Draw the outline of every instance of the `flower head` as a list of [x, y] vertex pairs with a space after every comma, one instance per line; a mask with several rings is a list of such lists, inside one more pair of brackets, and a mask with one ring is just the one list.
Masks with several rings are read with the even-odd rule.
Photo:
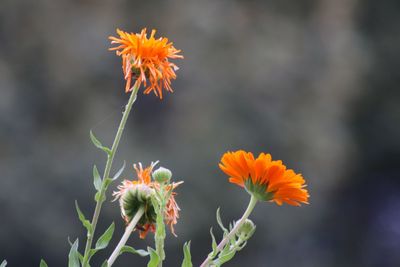
[[163, 88], [168, 91], [172, 92], [171, 80], [176, 78], [175, 71], [179, 68], [173, 63], [169, 62], [170, 59], [184, 58], [179, 54], [182, 50], [177, 50], [168, 39], [162, 37], [155, 39], [156, 30], [152, 30], [149, 38], [147, 37], [146, 28], [143, 28], [140, 34], [128, 33], [117, 29], [119, 39], [110, 35], [111, 44], [118, 45], [108, 50], [115, 50], [117, 55], [122, 57], [122, 67], [126, 84], [125, 92], [132, 91], [131, 83], [132, 79], [136, 80], [134, 86], [138, 88], [143, 83], [146, 88], [144, 91], [145, 94], [152, 92], [161, 99], [163, 95]]
[[240, 150], [235, 152], [228, 152], [224, 154], [219, 165], [222, 171], [230, 176], [229, 181], [240, 186], [245, 188], [251, 194], [260, 200], [267, 201], [272, 201], [280, 205], [284, 202], [290, 205], [299, 206], [301, 202], [308, 204], [309, 193], [306, 189], [305, 181], [301, 174], [296, 174], [293, 170], [289, 169], [279, 160], [273, 161], [270, 154], [261, 153], [256, 159], [252, 153]]
[[[140, 206], [144, 206], [145, 210], [144, 214], [139, 221], [136, 227], [136, 229], [140, 231], [140, 237], [144, 239], [149, 231], [155, 232], [156, 228], [155, 224], [156, 220], [156, 213], [153, 205], [151, 199], [155, 194], [156, 191], [160, 189], [160, 183], [151, 180], [152, 171], [157, 162], [152, 164], [143, 170], [142, 164], [134, 165], [135, 171], [136, 169], [137, 180], [124, 180], [120, 186], [118, 186], [118, 191], [114, 192], [115, 200], [119, 199], [121, 214], [127, 225], [136, 213]], [[177, 183], [173, 183], [166, 186], [166, 191], [171, 193], [167, 201], [164, 216], [165, 223], [170, 226], [171, 231], [175, 236], [174, 227], [172, 227], [176, 224], [179, 217], [179, 213], [180, 209], [175, 200], [176, 193], [172, 192], [176, 187], [182, 183], [181, 181]]]

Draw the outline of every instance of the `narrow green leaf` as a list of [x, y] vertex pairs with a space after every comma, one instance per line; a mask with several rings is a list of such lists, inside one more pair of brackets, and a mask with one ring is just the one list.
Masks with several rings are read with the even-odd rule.
[[218, 253], [216, 240], [212, 230], [212, 228], [210, 228], [210, 234], [212, 238], [212, 251], [211, 253], [212, 257], [215, 257], [217, 254]]
[[92, 227], [90, 221], [86, 219], [84, 215], [80, 209], [78, 205], [78, 203], [79, 202], [75, 201], [75, 204], [79, 219], [82, 223], [85, 228], [86, 228], [89, 233], [92, 233]]
[[220, 255], [218, 259], [214, 261], [214, 264], [219, 267], [220, 266], [225, 263], [232, 259], [235, 255], [236, 251], [234, 250], [233, 250], [228, 253], [224, 255]]
[[69, 260], [68, 267], [78, 267], [80, 266], [79, 261], [79, 256], [78, 249], [79, 241], [77, 238], [71, 247], [68, 258], [69, 258]]
[[108, 267], [108, 263], [106, 259], [101, 266], [102, 267]]
[[98, 240], [96, 243], [95, 249], [98, 250], [106, 248], [113, 235], [115, 227], [114, 222], [113, 222], [100, 238]]
[[123, 165], [117, 172], [113, 177], [112, 179], [113, 181], [119, 178], [123, 171], [124, 171], [126, 164], [125, 160], [123, 164]]
[[42, 259], [41, 259], [40, 263], [40, 267], [48, 267], [47, 263]]
[[108, 154], [109, 155], [111, 155], [112, 152], [111, 151], [108, 147], [103, 146], [101, 142], [96, 138], [92, 131], [90, 131], [90, 138], [93, 144], [98, 148], [102, 150]]
[[96, 165], [94, 165], [93, 170], [94, 185], [97, 191], [100, 191], [101, 189], [102, 184], [102, 180], [99, 173], [97, 168]]
[[220, 212], [220, 208], [218, 208], [216, 212], [216, 218], [219, 225], [222, 230], [223, 230], [224, 234], [227, 233], [228, 233], [228, 231], [223, 224], [221, 219]]
[[0, 267], [5, 267], [7, 265], [7, 261], [5, 260], [4, 259], [0, 265]]
[[191, 241], [189, 241], [185, 243], [183, 248], [184, 258], [181, 267], [193, 267], [193, 266], [191, 258], [190, 245]]
[[142, 257], [150, 256], [148, 255], [151, 254], [147, 251], [141, 249], [137, 250], [132, 247], [128, 246], [125, 246], [121, 248], [120, 253], [121, 254], [126, 252], [129, 253], [140, 255]]
[[153, 248], [149, 247], [148, 246], [148, 251], [150, 254], [150, 261], [148, 263], [147, 267], [157, 267], [160, 261], [160, 258], [156, 251]]

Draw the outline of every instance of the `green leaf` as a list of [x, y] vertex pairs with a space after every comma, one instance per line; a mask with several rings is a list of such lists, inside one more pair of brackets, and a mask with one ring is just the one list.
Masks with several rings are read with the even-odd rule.
[[93, 144], [98, 148], [102, 150], [108, 154], [109, 155], [113, 154], [112, 153], [112, 151], [107, 147], [103, 146], [101, 142], [96, 138], [92, 131], [90, 131], [90, 137]]
[[78, 205], [78, 203], [79, 202], [75, 201], [75, 204], [79, 219], [82, 223], [85, 228], [86, 228], [89, 233], [92, 233], [92, 227], [90, 221], [86, 219], [84, 215], [80, 209]]
[[193, 267], [193, 265], [191, 259], [190, 244], [191, 242], [189, 241], [185, 243], [183, 248], [184, 258], [181, 267]]
[[223, 230], [224, 234], [227, 233], [228, 233], [228, 231], [223, 224], [221, 219], [220, 212], [220, 208], [218, 208], [216, 212], [216, 218], [219, 225], [222, 230]]
[[7, 261], [5, 260], [4, 259], [0, 265], [0, 267], [5, 267], [7, 265]]
[[228, 242], [224, 247], [220, 253], [220, 255], [222, 255], [227, 254], [230, 250], [231, 246]]
[[114, 222], [113, 222], [100, 238], [98, 240], [96, 243], [95, 249], [98, 250], [106, 248], [113, 235], [115, 227]]
[[40, 267], [48, 267], [47, 263], [42, 259], [41, 259], [40, 263]]
[[79, 254], [78, 249], [79, 241], [77, 238], [71, 247], [68, 258], [69, 258], [69, 260], [68, 267], [78, 267], [80, 266], [79, 261]]
[[129, 253], [140, 255], [141, 257], [145, 257], [150, 255], [151, 254], [147, 251], [141, 249], [137, 250], [132, 247], [128, 246], [125, 246], [121, 248], [120, 253], [121, 254], [126, 252]]
[[113, 177], [112, 179], [113, 181], [119, 178], [123, 171], [124, 171], [126, 164], [125, 160], [123, 164], [123, 165], [117, 172]]
[[148, 251], [150, 254], [150, 261], [148, 263], [147, 267], [157, 267], [160, 261], [160, 258], [157, 253], [153, 248], [149, 247], [148, 246]]
[[233, 250], [228, 253], [223, 255], [220, 255], [218, 259], [214, 261], [214, 264], [218, 267], [232, 259], [235, 255], [236, 252], [237, 251]]
[[96, 165], [94, 165], [93, 170], [94, 185], [97, 191], [100, 191], [101, 189], [102, 184], [102, 180], [99, 173], [97, 168]]
[[102, 267], [108, 267], [108, 262], [106, 259], [101, 266]]
[[212, 228], [210, 228], [210, 234], [212, 238], [212, 253], [211, 251], [210, 255], [212, 258], [216, 256], [218, 252], [217, 247], [217, 245], [215, 237], [213, 234]]

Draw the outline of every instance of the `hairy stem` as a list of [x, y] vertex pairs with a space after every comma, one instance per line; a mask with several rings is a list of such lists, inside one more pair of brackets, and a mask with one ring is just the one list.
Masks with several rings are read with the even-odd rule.
[[[236, 223], [234, 227], [224, 239], [219, 243], [217, 247], [217, 251], [218, 253], [224, 248], [226, 244], [237, 232], [249, 216], [253, 210], [257, 202], [257, 200], [252, 194], [250, 201], [246, 210], [240, 220]], [[200, 267], [204, 267], [209, 266], [209, 262], [213, 259], [208, 256], [200, 266]]]
[[119, 255], [119, 254], [121, 250], [125, 245], [134, 228], [144, 213], [144, 206], [141, 206], [136, 213], [127, 227], [124, 234], [116, 247], [111, 255], [107, 261], [108, 265], [108, 267], [111, 267], [114, 262]]
[[111, 150], [111, 152], [108, 156], [103, 176], [103, 180], [100, 192], [100, 196], [97, 200], [95, 209], [91, 224], [92, 228], [92, 232], [88, 234], [87, 239], [82, 266], [87, 267], [89, 259], [89, 253], [92, 246], [93, 239], [95, 232], [101, 209], [102, 205], [104, 201], [104, 197], [106, 189], [105, 183], [107, 178], [109, 178], [112, 165], [119, 143], [127, 121], [129, 114], [134, 103], [136, 99], [139, 87], [135, 86], [133, 89], [127, 104], [117, 131]]

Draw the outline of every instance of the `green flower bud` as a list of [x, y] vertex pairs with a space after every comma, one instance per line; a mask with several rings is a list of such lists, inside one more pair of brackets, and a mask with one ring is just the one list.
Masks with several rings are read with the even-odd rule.
[[256, 228], [255, 224], [249, 219], [246, 219], [244, 223], [241, 226], [238, 231], [236, 235], [244, 240], [248, 240], [254, 233]]
[[170, 170], [163, 167], [159, 167], [158, 169], [153, 172], [152, 176], [155, 181], [159, 183], [166, 183], [170, 180], [172, 176], [172, 172]]

